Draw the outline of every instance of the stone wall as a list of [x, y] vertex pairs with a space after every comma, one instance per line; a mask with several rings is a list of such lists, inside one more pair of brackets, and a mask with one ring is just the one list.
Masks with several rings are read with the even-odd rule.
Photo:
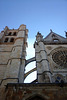
[[[37, 97], [41, 98], [39, 99], [42, 100], [40, 99], [45, 100], [66, 100], [67, 98], [67, 84], [49, 84], [51, 83], [47, 84], [43, 84], [39, 83], [41, 84], [8, 84], [6, 87], [5, 94], [6, 92], [6, 99], [4, 100], [36, 100], [36, 96]], [[37, 100], [39, 100], [38, 98]]]

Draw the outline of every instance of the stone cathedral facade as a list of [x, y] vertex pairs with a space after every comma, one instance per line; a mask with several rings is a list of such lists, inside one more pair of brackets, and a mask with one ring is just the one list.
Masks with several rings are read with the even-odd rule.
[[[26, 51], [27, 43], [28, 29], [26, 29], [26, 25], [22, 24], [18, 29], [10, 29], [6, 26], [4, 30], [1, 32], [0, 37], [0, 100], [67, 100], [67, 32], [66, 34], [66, 38], [63, 37], [55, 33], [51, 30], [50, 29], [50, 33], [44, 38], [43, 38], [42, 34], [38, 32], [36, 36], [36, 39], [34, 45], [35, 53], [35, 57], [31, 58], [27, 60], [26, 59]], [[25, 78], [31, 73], [36, 70], [37, 72], [37, 79], [35, 80], [31, 83], [24, 83]], [[25, 69], [26, 65], [33, 61], [36, 61], [36, 68], [33, 69], [26, 73], [25, 74]]]

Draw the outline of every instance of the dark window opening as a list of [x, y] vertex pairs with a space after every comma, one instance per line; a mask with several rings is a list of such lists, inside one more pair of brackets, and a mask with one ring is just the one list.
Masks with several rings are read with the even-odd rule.
[[35, 96], [29, 99], [30, 100], [43, 100], [45, 99], [39, 96]]
[[58, 80], [62, 80], [61, 79], [58, 75], [57, 78]]
[[60, 83], [61, 81], [61, 77], [57, 76], [55, 81], [56, 83]]
[[6, 38], [4, 42], [8, 42], [8, 38]]
[[59, 81], [57, 80], [54, 81], [57, 83], [59, 83]]
[[60, 78], [62, 77], [57, 76], [56, 80], [54, 81], [57, 83], [63, 83], [64, 81]]
[[16, 36], [16, 32], [14, 32], [13, 35]]
[[8, 35], [9, 35], [10, 37], [11, 33], [10, 31]]
[[12, 38], [11, 37], [10, 42], [14, 42], [14, 38]]
[[52, 40], [55, 42], [56, 42], [60, 41], [57, 39]]

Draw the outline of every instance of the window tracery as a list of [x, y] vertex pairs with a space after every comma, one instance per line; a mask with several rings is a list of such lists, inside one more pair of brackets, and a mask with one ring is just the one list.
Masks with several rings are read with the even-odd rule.
[[59, 50], [55, 52], [54, 52], [52, 56], [53, 61], [57, 64], [65, 68], [67, 68], [67, 50]]
[[53, 82], [58, 83], [63, 83], [65, 80], [63, 75], [61, 74], [55, 74], [53, 77]]
[[55, 81], [56, 83], [60, 83], [61, 82], [61, 78], [58, 76], [57, 76]]

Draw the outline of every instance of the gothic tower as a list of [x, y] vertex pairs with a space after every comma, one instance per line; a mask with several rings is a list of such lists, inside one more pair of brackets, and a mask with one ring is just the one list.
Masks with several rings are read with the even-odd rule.
[[26, 29], [26, 25], [23, 25], [23, 24], [17, 29], [10, 29], [6, 26], [4, 30], [1, 32], [0, 37], [0, 81], [1, 87], [5, 87], [4, 86], [8, 84], [6, 83], [23, 83], [24, 81], [24, 76], [25, 62], [26, 58], [25, 60], [26, 52], [27, 42], [27, 38], [28, 34], [26, 33], [28, 33], [28, 29]]

